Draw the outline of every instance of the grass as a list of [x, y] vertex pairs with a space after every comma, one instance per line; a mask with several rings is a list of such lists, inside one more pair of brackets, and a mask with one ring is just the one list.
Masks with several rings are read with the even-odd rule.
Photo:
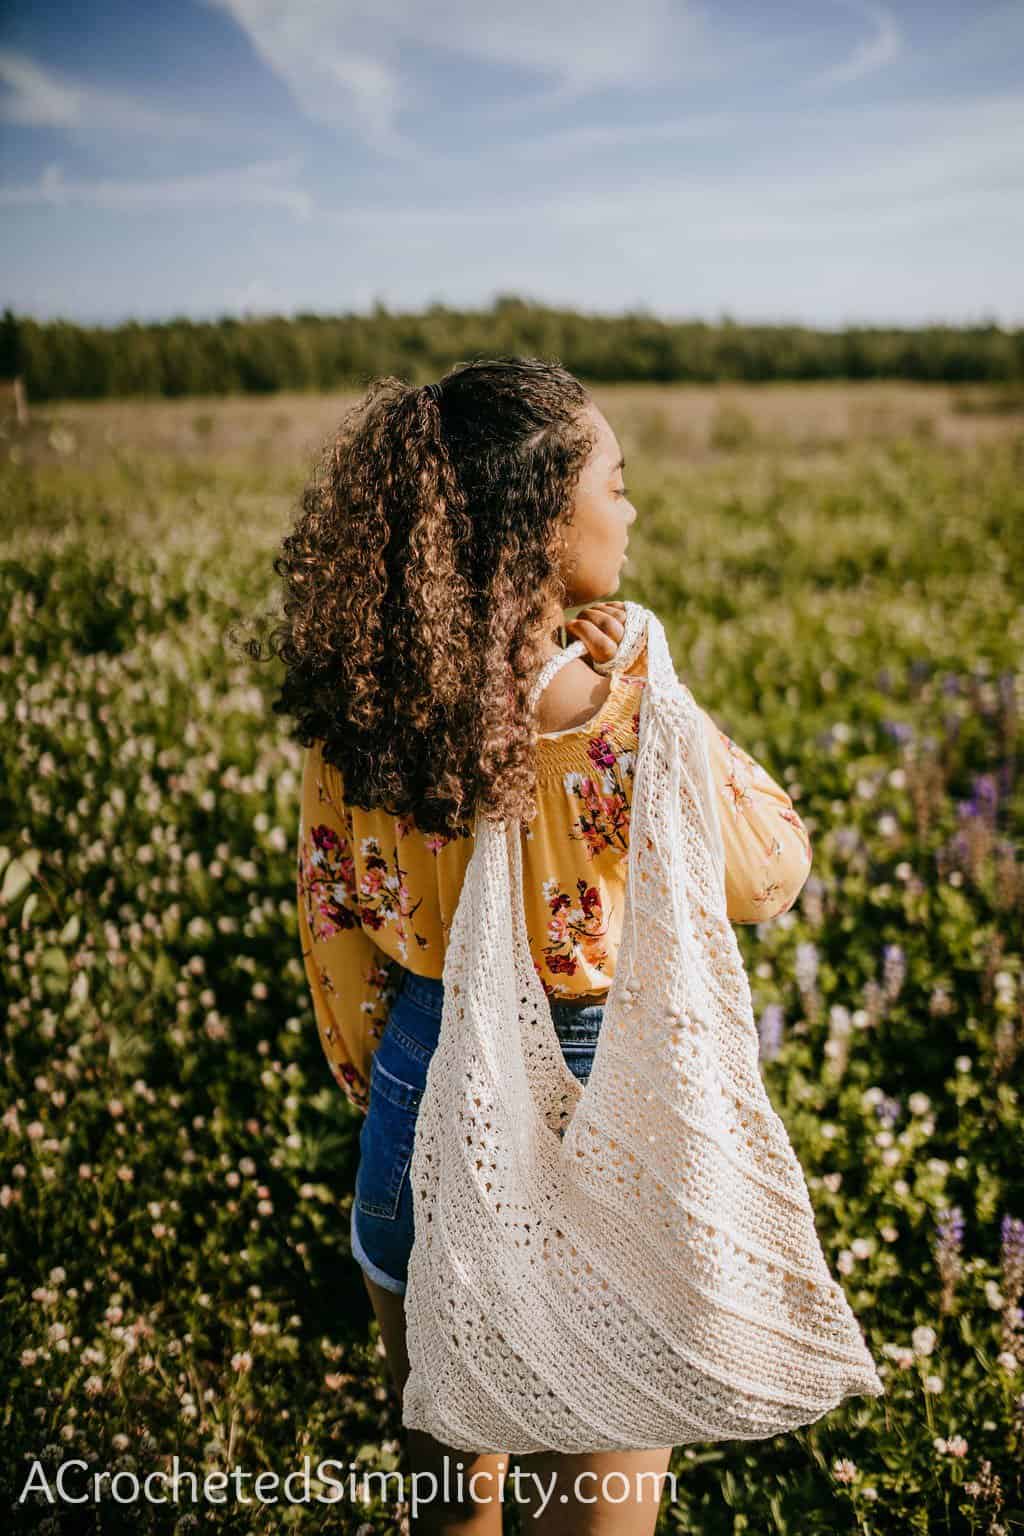
[[[230, 626], [273, 600], [271, 561], [314, 451], [344, 402], [291, 398], [53, 406], [0, 442], [0, 716], [4, 723], [0, 881], [7, 1087], [2, 1138], [3, 1496], [12, 1503], [37, 1456], [44, 1471], [67, 1458], [142, 1476], [176, 1453], [183, 1468], [301, 1471], [304, 1456], [378, 1471], [401, 1467], [401, 1422], [346, 1232], [359, 1124], [330, 1079], [314, 1031], [295, 931], [293, 861], [301, 754], [270, 709], [277, 675], [242, 658], [226, 639]], [[885, 1399], [853, 1401], [805, 1430], [761, 1444], [677, 1447], [659, 1532], [994, 1533], [1024, 1529], [1024, 1329], [1020, 1316], [1024, 1237], [1021, 702], [1024, 434], [1013, 412], [959, 407], [956, 390], [862, 386], [700, 390], [625, 388], [596, 392], [623, 443], [638, 519], [630, 535], [636, 577], [619, 588], [663, 617], [680, 674], [723, 727], [789, 789], [813, 837], [813, 870], [796, 908], [773, 923], [739, 931], [764, 1044], [764, 1076], [807, 1174], [822, 1242], [883, 1368]], [[395, 1505], [290, 1505], [119, 1506], [105, 1499], [102, 1530], [394, 1530]], [[98, 1512], [32, 1500], [12, 1511], [24, 1529], [97, 1530]]]

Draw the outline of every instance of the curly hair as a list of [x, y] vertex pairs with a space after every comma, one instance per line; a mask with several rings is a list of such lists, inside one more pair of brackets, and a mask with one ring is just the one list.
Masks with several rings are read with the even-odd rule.
[[528, 697], [544, 660], [543, 619], [567, 598], [561, 565], [577, 479], [596, 441], [585, 387], [558, 362], [513, 356], [461, 362], [434, 384], [417, 388], [393, 376], [376, 379], [343, 418], [302, 493], [300, 514], [273, 564], [284, 583], [283, 621], [273, 635], [287, 673], [273, 712], [295, 716], [294, 738], [307, 747], [321, 740], [323, 760], [339, 770], [349, 804], [410, 817], [421, 831], [453, 836], [481, 811], [493, 820], [528, 821], [536, 815], [536, 723]]

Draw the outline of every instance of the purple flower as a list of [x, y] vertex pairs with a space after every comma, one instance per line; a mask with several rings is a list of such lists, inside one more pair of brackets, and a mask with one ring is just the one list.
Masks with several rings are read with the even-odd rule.
[[777, 1056], [782, 1042], [784, 1019], [782, 1006], [776, 1003], [767, 1005], [763, 1011], [759, 1024], [760, 1057], [764, 1060], [772, 1060]]
[[893, 1001], [900, 992], [906, 973], [906, 963], [904, 949], [898, 944], [885, 945], [883, 961], [883, 985], [887, 1001]]
[[936, 1219], [936, 1233], [935, 1256], [941, 1284], [940, 1311], [947, 1314], [952, 1310], [956, 1285], [961, 1272], [961, 1251], [964, 1229], [963, 1213], [959, 1205], [941, 1210]]
[[941, 1249], [951, 1252], [960, 1252], [964, 1233], [964, 1219], [962, 1210], [958, 1205], [951, 1208], [945, 1208], [939, 1212], [936, 1219], [937, 1240]]
[[904, 722], [892, 721], [882, 721], [883, 729], [900, 744], [913, 740], [914, 736], [914, 730], [912, 726]]
[[817, 946], [812, 942], [808, 941], [799, 943], [796, 948], [795, 963], [795, 974], [798, 986], [801, 992], [810, 991], [813, 987], [817, 976], [818, 958]]
[[1001, 1249], [1002, 1289], [1009, 1303], [1015, 1306], [1024, 1290], [1024, 1221], [1006, 1213], [1001, 1224]]
[[883, 1094], [882, 1098], [875, 1104], [875, 1112], [878, 1119], [884, 1126], [891, 1128], [897, 1121], [901, 1112], [902, 1105], [900, 1100]]

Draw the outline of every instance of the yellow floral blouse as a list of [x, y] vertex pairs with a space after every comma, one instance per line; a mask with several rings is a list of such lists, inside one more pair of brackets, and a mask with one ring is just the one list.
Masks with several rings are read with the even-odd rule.
[[[305, 751], [297, 857], [297, 904], [301, 946], [320, 1040], [334, 1078], [352, 1104], [365, 1113], [369, 1102], [369, 1065], [405, 969], [440, 980], [445, 946], [474, 839], [469, 828], [449, 837], [419, 833], [411, 819], [346, 805], [339, 770], [323, 761], [319, 741]], [[612, 673], [610, 691], [598, 712], [582, 725], [537, 738], [537, 818], [522, 828], [524, 902], [533, 963], [550, 999], [586, 996], [598, 1002], [612, 982], [623, 917], [633, 768], [638, 743], [639, 691], [645, 684], [645, 651], [629, 670]], [[720, 808], [726, 863], [727, 913], [734, 923], [764, 922], [790, 909], [806, 880], [812, 860], [809, 836], [787, 793], [702, 710]]]

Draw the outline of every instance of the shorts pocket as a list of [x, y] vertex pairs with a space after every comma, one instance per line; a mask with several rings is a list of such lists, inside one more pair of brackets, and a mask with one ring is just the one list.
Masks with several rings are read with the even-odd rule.
[[356, 1175], [354, 1199], [359, 1211], [367, 1215], [394, 1220], [397, 1215], [403, 1184], [409, 1171], [414, 1144], [416, 1121], [424, 1087], [398, 1079], [383, 1067], [375, 1054], [370, 1061], [370, 1103], [359, 1135], [359, 1162]]

